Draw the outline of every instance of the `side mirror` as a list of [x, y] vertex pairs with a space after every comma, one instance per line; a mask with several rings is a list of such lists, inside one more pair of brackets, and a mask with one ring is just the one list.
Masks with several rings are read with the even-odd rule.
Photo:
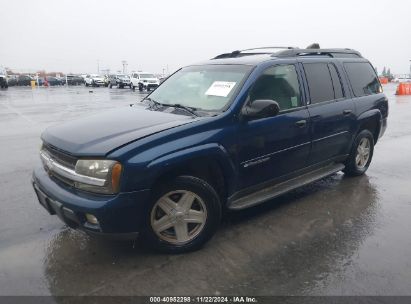
[[276, 101], [272, 100], [268, 100], [263, 99], [259, 100], [255, 100], [250, 104], [242, 108], [242, 115], [247, 118], [250, 119], [254, 119], [271, 117], [275, 116], [279, 113], [280, 109], [279, 105]]

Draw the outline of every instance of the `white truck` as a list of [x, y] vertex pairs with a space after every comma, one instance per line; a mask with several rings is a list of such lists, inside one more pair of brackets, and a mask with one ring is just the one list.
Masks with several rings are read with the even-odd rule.
[[97, 87], [101, 86], [105, 86], [105, 81], [103, 76], [96, 74], [88, 74], [84, 79], [86, 88], [87, 87], [90, 86]]
[[5, 68], [0, 67], [0, 88], [8, 88], [8, 82], [7, 73]]
[[130, 78], [131, 76], [131, 83], [130, 88], [134, 90], [137, 86], [140, 92], [141, 91], [145, 90], [149, 91], [158, 87], [160, 83], [160, 80], [155, 75], [151, 73], [141, 72], [132, 72]]

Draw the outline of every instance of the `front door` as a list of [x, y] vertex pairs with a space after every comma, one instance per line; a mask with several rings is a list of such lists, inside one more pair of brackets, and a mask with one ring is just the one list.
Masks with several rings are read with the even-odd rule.
[[298, 73], [295, 64], [277, 65], [266, 69], [251, 88], [246, 104], [261, 99], [268, 99], [278, 101], [281, 110], [277, 116], [240, 122], [238, 129], [239, 167], [239, 175], [238, 190], [263, 183], [305, 167], [310, 150], [310, 137], [308, 125], [309, 119], [309, 114], [303, 101]]

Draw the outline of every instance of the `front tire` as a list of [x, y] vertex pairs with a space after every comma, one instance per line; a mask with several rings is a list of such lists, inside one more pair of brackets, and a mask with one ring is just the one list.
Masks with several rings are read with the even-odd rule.
[[345, 163], [345, 167], [343, 171], [346, 175], [351, 176], [359, 176], [364, 174], [367, 170], [371, 162], [373, 154], [374, 148], [374, 138], [372, 133], [368, 130], [362, 130], [356, 137], [349, 156]]
[[205, 181], [196, 177], [188, 176], [179, 176], [173, 180], [155, 189], [151, 202], [147, 207], [145, 213], [144, 229], [142, 235], [151, 246], [158, 250], [169, 253], [179, 253], [191, 251], [198, 249], [206, 243], [215, 233], [220, 223], [222, 211], [220, 200], [215, 190]]

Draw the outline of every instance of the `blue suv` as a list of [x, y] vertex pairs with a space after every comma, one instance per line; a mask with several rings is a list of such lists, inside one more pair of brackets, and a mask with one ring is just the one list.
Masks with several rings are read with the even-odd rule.
[[43, 144], [40, 153], [42, 164], [33, 172], [33, 186], [40, 202], [51, 214], [56, 214], [69, 226], [91, 234], [134, 239], [139, 232], [147, 242], [159, 250], [176, 253], [197, 249], [210, 239], [217, 230], [224, 210], [239, 210], [262, 203], [296, 188], [342, 170], [346, 175], [355, 176], [364, 174], [371, 162], [375, 145], [386, 129], [388, 112], [388, 103], [373, 67], [359, 52], [349, 49], [322, 49], [314, 47], [308, 49], [290, 48], [259, 48], [223, 54], [205, 62], [181, 68], [142, 101], [129, 107], [111, 111], [48, 128], [42, 135]]

